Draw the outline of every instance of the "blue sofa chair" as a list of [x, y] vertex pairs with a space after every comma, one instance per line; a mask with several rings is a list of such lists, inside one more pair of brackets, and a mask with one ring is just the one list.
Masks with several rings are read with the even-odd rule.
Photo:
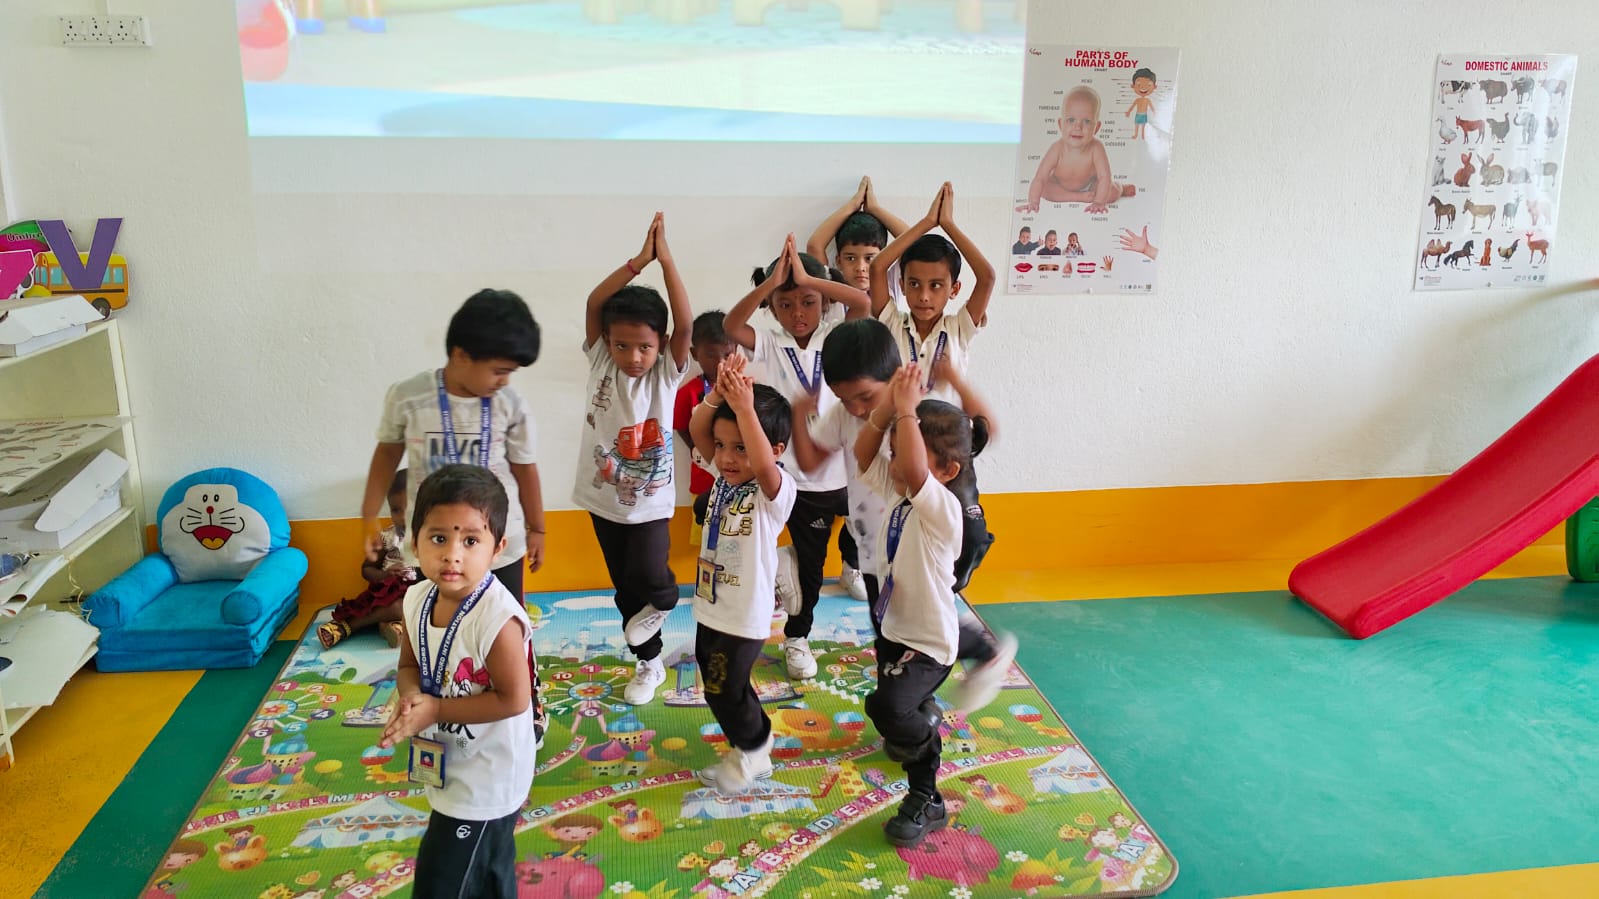
[[230, 467], [199, 471], [180, 480], [166, 491], [159, 506], [160, 551], [144, 558], [84, 601], [89, 621], [101, 630], [96, 664], [102, 671], [131, 671], [253, 667], [278, 633], [296, 615], [299, 585], [309, 565], [303, 551], [289, 547], [289, 523], [276, 492], [256, 476]]

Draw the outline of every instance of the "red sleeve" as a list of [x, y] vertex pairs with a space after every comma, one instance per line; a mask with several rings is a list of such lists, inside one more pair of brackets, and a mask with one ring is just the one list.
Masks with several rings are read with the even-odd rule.
[[674, 410], [674, 431], [684, 431], [688, 429], [693, 408], [699, 400], [694, 395], [695, 382], [700, 379], [696, 378], [692, 382], [684, 383], [678, 390], [675, 397]]

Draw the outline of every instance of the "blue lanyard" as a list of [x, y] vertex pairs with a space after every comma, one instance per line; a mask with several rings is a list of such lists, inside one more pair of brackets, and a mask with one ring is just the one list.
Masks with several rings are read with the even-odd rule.
[[741, 498], [750, 495], [757, 484], [755, 479], [737, 486], [729, 485], [723, 478], [718, 477], [713, 486], [713, 497], [705, 520], [709, 527], [704, 531], [705, 549], [708, 553], [715, 553], [718, 545], [722, 527], [722, 518], [727, 509], [731, 507]]
[[[927, 378], [926, 389], [930, 389], [935, 377], [933, 373], [939, 363], [946, 355], [948, 340], [948, 330], [940, 332], [930, 364]], [[905, 328], [908, 343], [910, 362], [914, 364], [918, 362], [918, 340], [914, 331], [908, 323]]]
[[417, 656], [420, 672], [420, 685], [423, 692], [433, 696], [440, 696], [449, 656], [458, 628], [492, 582], [494, 575], [489, 572], [471, 593], [457, 608], [441, 639], [439, 659], [436, 666], [430, 664], [428, 633], [439, 590], [436, 585], [431, 588], [420, 606]]
[[[450, 400], [446, 390], [443, 369], [438, 369], [436, 373], [436, 381], [446, 460], [450, 464], [459, 464], [461, 459], [454, 426]], [[481, 397], [480, 442], [478, 456], [478, 466], [488, 468], [492, 435], [492, 401], [490, 397]]]
[[[897, 552], [905, 526], [912, 508], [911, 500], [905, 499], [891, 512], [886, 539], [886, 552], [890, 567]], [[891, 569], [879, 591], [876, 603], [871, 607], [870, 612], [874, 625], [880, 630], [888, 603], [893, 591], [894, 581]]]
[[820, 351], [815, 352], [811, 379], [807, 379], [798, 358], [796, 349], [791, 347], [784, 347], [783, 349], [798, 380], [807, 394], [814, 396], [818, 394], [822, 385], [822, 360]]

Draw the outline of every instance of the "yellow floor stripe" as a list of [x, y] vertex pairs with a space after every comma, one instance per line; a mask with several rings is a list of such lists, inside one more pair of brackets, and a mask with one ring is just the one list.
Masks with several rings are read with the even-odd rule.
[[1340, 888], [1330, 888], [1260, 894], [1235, 899], [1548, 899], [1552, 897], [1592, 896], [1599, 892], [1599, 863], [1567, 866], [1374, 884]]
[[90, 667], [71, 679], [53, 705], [41, 710], [24, 726], [14, 741], [16, 756], [12, 769], [0, 773], [0, 809], [4, 809], [5, 852], [0, 852], [0, 893], [27, 897], [39, 887], [166, 722], [202, 673], [193, 671], [103, 674]]

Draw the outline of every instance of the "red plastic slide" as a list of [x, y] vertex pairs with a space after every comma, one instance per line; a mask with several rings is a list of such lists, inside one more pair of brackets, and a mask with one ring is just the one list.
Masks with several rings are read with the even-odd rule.
[[1355, 638], [1365, 638], [1407, 618], [1480, 577], [1553, 528], [1599, 493], [1599, 359], [1598, 355], [1582, 365], [1505, 434], [1430, 491], [1360, 533], [1298, 564], [1289, 577], [1289, 590]]

